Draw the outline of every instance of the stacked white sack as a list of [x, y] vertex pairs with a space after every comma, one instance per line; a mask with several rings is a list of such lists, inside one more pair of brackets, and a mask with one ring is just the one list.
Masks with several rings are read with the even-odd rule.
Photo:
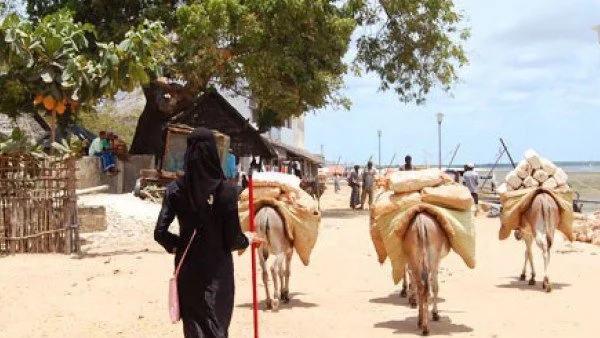
[[526, 151], [525, 156], [525, 160], [522, 160], [514, 170], [507, 174], [506, 179], [507, 186], [501, 190], [499, 188], [499, 193], [503, 193], [509, 191], [527, 188], [535, 188], [540, 186], [549, 189], [561, 189], [566, 188], [568, 177], [566, 173], [549, 160], [541, 157], [532, 149]]
[[542, 166], [541, 158], [540, 157], [534, 150], [530, 149], [525, 152], [525, 158], [530, 165], [531, 165], [532, 169], [536, 170], [541, 168]]
[[549, 177], [548, 173], [543, 170], [543, 169], [539, 169], [535, 171], [532, 177], [538, 182], [541, 184], [543, 184]]
[[521, 186], [523, 182], [514, 171], [511, 171], [506, 177], [506, 181], [508, 185], [509, 186], [514, 189], [519, 189]]

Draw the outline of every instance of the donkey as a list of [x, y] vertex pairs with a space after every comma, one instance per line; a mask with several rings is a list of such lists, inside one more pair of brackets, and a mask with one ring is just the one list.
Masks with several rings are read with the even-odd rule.
[[410, 280], [410, 302], [413, 307], [418, 304], [418, 327], [422, 329], [423, 335], [429, 335], [429, 317], [428, 313], [429, 307], [430, 284], [433, 292], [433, 308], [432, 315], [434, 322], [440, 319], [437, 306], [438, 296], [438, 274], [440, 262], [450, 251], [450, 243], [445, 231], [438, 223], [435, 219], [426, 213], [422, 212], [417, 214], [409, 226], [403, 239], [402, 246], [408, 261]]
[[520, 280], [525, 281], [528, 260], [531, 267], [531, 277], [529, 281], [529, 285], [535, 285], [535, 273], [532, 250], [532, 242], [535, 234], [536, 245], [541, 249], [544, 261], [544, 277], [542, 287], [547, 292], [551, 292], [552, 288], [548, 276], [548, 267], [550, 259], [550, 251], [554, 238], [554, 233], [559, 221], [559, 209], [557, 204], [553, 197], [546, 193], [542, 192], [536, 195], [530, 207], [523, 215], [526, 225], [515, 231], [515, 236], [517, 240], [524, 239], [526, 245], [525, 260]]
[[[293, 244], [288, 237], [287, 234], [284, 221], [276, 209], [270, 206], [264, 206], [256, 214], [255, 219], [257, 235], [266, 241], [257, 248], [262, 272], [262, 276], [267, 299], [266, 301], [267, 309], [278, 310], [280, 300], [285, 303], [289, 303], [289, 283], [291, 263], [293, 252]], [[275, 259], [270, 269], [274, 287], [274, 299], [271, 299], [268, 282], [268, 276], [266, 264], [269, 254], [273, 254]], [[285, 267], [283, 265], [285, 259]]]

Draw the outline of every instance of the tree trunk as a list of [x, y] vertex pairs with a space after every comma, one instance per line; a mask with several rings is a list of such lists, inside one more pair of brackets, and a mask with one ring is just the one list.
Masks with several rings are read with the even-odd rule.
[[147, 86], [143, 88], [146, 104], [137, 124], [136, 129], [130, 150], [130, 154], [147, 154], [156, 155], [162, 153], [162, 136], [163, 126], [176, 114], [193, 106], [193, 98], [185, 89], [178, 85], [174, 84], [167, 84], [157, 81], [153, 81]]

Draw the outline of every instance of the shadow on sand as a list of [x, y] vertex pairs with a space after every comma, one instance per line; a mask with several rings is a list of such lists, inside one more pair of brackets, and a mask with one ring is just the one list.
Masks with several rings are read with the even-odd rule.
[[[400, 297], [400, 292], [395, 292], [386, 297], [376, 298], [374, 298], [369, 300], [370, 303], [381, 304], [385, 304], [405, 306], [409, 307], [410, 306], [408, 300], [408, 298], [404, 298]], [[438, 297], [438, 304], [441, 304], [445, 302], [445, 298]]]
[[[530, 276], [528, 275], [526, 281], [522, 281], [518, 278], [514, 277], [506, 277], [512, 280], [507, 284], [500, 284], [495, 286], [503, 289], [511, 289], [530, 290], [544, 292], [546, 291], [542, 287], [542, 283], [543, 277], [537, 277], [539, 278], [536, 282], [536, 284], [532, 286], [528, 284], [528, 280]], [[566, 287], [570, 287], [571, 284], [560, 283], [556, 283], [551, 281], [552, 289], [555, 290], [560, 290]]]
[[89, 253], [85, 252], [79, 255], [73, 255], [71, 259], [85, 259], [101, 257], [124, 256], [128, 255], [151, 254], [163, 254], [165, 250], [155, 250], [144, 249], [140, 250], [120, 250], [104, 252]]
[[[290, 302], [286, 304], [280, 301], [279, 310], [286, 310], [294, 308], [311, 308], [319, 306], [314, 303], [303, 302], [301, 299], [295, 298], [304, 293], [290, 293]], [[266, 305], [266, 301], [264, 299], [259, 301], [259, 307], [263, 312], [272, 311], [267, 309]], [[253, 303], [244, 303], [246, 304], [241, 304], [236, 307], [240, 308], [245, 308], [252, 309]]]
[[[473, 328], [465, 325], [452, 323], [449, 317], [442, 316], [439, 321], [436, 322], [430, 319], [429, 326], [429, 335], [433, 336], [440, 335], [451, 335], [455, 333], [463, 333], [472, 332]], [[378, 323], [373, 326], [376, 328], [385, 328], [395, 330], [393, 334], [400, 334], [404, 333], [411, 334], [420, 334], [421, 330], [417, 326], [417, 316], [413, 317], [409, 317], [401, 321], [390, 321]], [[439, 310], [443, 313], [445, 311]]]
[[323, 209], [321, 213], [322, 218], [327, 218], [348, 219], [353, 218], [358, 215], [362, 215], [369, 216], [369, 210], [353, 210], [349, 208], [335, 208], [333, 209]]

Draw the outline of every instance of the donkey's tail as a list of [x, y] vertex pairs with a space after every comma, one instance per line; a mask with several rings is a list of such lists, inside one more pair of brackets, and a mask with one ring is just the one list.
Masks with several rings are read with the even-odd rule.
[[422, 268], [420, 276], [421, 281], [427, 294], [429, 290], [430, 258], [429, 241], [427, 229], [425, 219], [426, 221], [426, 216], [423, 214], [418, 214], [415, 219], [415, 223], [417, 230], [417, 236], [421, 242], [422, 248]]
[[542, 218], [548, 249], [552, 247], [555, 228], [554, 228], [558, 221], [554, 219], [555, 215], [554, 210], [556, 203], [552, 197], [548, 198], [550, 199], [545, 199], [549, 202], [545, 203], [542, 203]]

